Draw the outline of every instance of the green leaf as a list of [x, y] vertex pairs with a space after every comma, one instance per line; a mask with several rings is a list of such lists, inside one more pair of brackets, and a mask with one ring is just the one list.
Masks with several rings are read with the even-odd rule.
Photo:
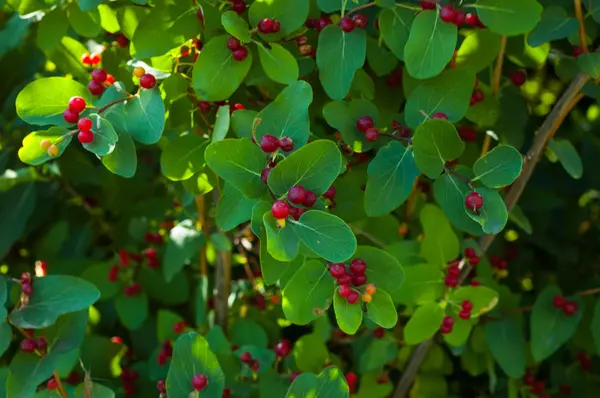
[[118, 316], [123, 326], [130, 330], [135, 330], [140, 328], [149, 315], [149, 301], [147, 293], [143, 292], [130, 296], [128, 296], [122, 293], [115, 298], [115, 308]]
[[356, 238], [352, 231], [344, 221], [338, 217], [323, 211], [315, 210], [310, 210], [302, 214], [299, 221], [289, 220], [293, 225], [295, 232], [306, 246], [324, 259], [331, 262], [343, 262], [350, 258], [356, 250]]
[[[360, 354], [359, 371], [363, 374], [367, 372], [380, 371], [385, 365], [394, 361], [398, 354], [398, 345], [394, 339], [390, 337], [380, 338], [372, 339], [365, 351]], [[364, 377], [361, 380], [361, 388]]]
[[518, 205], [515, 204], [512, 209], [508, 216], [508, 219], [519, 227], [528, 234], [531, 235], [533, 231], [532, 226], [529, 220]]
[[282, 293], [282, 305], [284, 313], [287, 319], [292, 322], [299, 325], [305, 325], [323, 315], [329, 307], [331, 305], [335, 282], [328, 270], [322, 262], [316, 260], [312, 260], [303, 264], [296, 272], [284, 287]]
[[365, 140], [364, 134], [360, 133], [356, 127], [356, 123], [361, 116], [370, 116], [373, 120], [375, 126], [379, 125], [379, 112], [377, 107], [371, 102], [365, 99], [357, 99], [348, 103], [343, 101], [334, 101], [327, 104], [323, 107], [323, 116], [330, 126], [340, 131], [344, 142], [350, 146], [355, 152], [365, 152], [374, 147], [374, 143]]
[[45, 330], [45, 336], [52, 352], [57, 354], [69, 352], [80, 347], [83, 342], [88, 321], [88, 309], [84, 309], [79, 311], [70, 313], [60, 316], [55, 324]]
[[44, 383], [47, 379], [51, 377], [55, 366], [58, 362], [59, 356], [52, 353], [40, 359], [38, 356], [22, 352], [18, 352], [13, 358], [9, 367], [10, 372], [6, 381], [6, 397], [33, 397], [39, 384]]
[[286, 84], [292, 84], [298, 79], [299, 71], [298, 64], [294, 56], [285, 48], [279, 44], [272, 42], [270, 50], [261, 44], [257, 46], [258, 48], [259, 59], [264, 71], [269, 78], [277, 83]]
[[289, 224], [282, 227], [278, 226], [276, 220], [270, 212], [266, 212], [263, 217], [263, 222], [265, 227], [267, 240], [267, 249], [270, 255], [275, 259], [279, 261], [292, 261], [298, 255], [300, 246], [300, 241], [293, 227]]
[[190, 332], [181, 335], [175, 342], [172, 359], [166, 381], [167, 393], [169, 397], [176, 398], [188, 398], [190, 394], [193, 390], [191, 386], [191, 378], [196, 374], [203, 374], [208, 378], [209, 382], [203, 392], [206, 397], [217, 397], [222, 394], [225, 384], [225, 377], [220, 367], [216, 356], [209, 348], [207, 341], [199, 334], [195, 332]]
[[306, 81], [299, 81], [289, 85], [280, 92], [275, 99], [259, 112], [254, 122], [259, 124], [256, 127], [256, 141], [259, 143], [263, 136], [268, 134], [280, 138], [286, 136], [292, 138], [295, 150], [303, 146], [308, 140], [310, 132], [310, 121], [308, 111], [309, 106], [312, 102], [313, 98], [313, 94], [311, 86]]
[[551, 139], [548, 144], [550, 150], [552, 150], [564, 168], [571, 177], [575, 179], [581, 179], [583, 172], [583, 166], [582, 161], [577, 151], [569, 140], [565, 139]]
[[174, 340], [177, 336], [174, 330], [174, 325], [180, 322], [184, 319], [179, 315], [173, 312], [163, 309], [159, 309], [157, 315], [157, 338], [159, 342], [167, 340]]
[[234, 112], [231, 116], [231, 126], [234, 132], [238, 138], [245, 138], [252, 139], [252, 128], [254, 120], [258, 113], [258, 112], [252, 110], [242, 109]]
[[[144, 292], [148, 294], [150, 298], [164, 304], [173, 306], [180, 305], [187, 302], [189, 297], [190, 288], [188, 279], [184, 273], [180, 272], [175, 275], [170, 282], [166, 282], [161, 273], [160, 270], [148, 269], [142, 269], [139, 273], [139, 281], [142, 286]], [[169, 295], [164, 294], [165, 291], [170, 291]]]
[[76, 33], [82, 36], [90, 38], [98, 36], [101, 32], [100, 17], [98, 10], [93, 10], [85, 12], [80, 9], [76, 3], [71, 3], [67, 8], [67, 15], [71, 26]]
[[94, 134], [94, 140], [90, 143], [82, 144], [85, 149], [99, 156], [104, 156], [112, 153], [116, 146], [118, 139], [119, 138], [112, 125], [109, 121], [95, 113], [88, 116], [92, 121], [92, 130]]
[[197, 35], [201, 28], [201, 24], [196, 15], [197, 9], [194, 7], [174, 6], [168, 7], [163, 6], [156, 7], [140, 21], [132, 38], [132, 43], [135, 50], [135, 54], [138, 59], [154, 57], [165, 54], [170, 50], [176, 48], [189, 39]]
[[591, 331], [597, 353], [600, 353], [600, 298], [597, 298], [594, 308], [593, 316], [591, 322]]
[[420, 213], [420, 221], [423, 228], [424, 238], [421, 245], [421, 256], [431, 263], [442, 267], [449, 261], [457, 258], [460, 252], [460, 246], [458, 238], [449, 223], [444, 212], [436, 206], [431, 204], [425, 204]]
[[514, 379], [519, 379], [525, 374], [526, 355], [526, 346], [524, 338], [524, 334], [515, 317], [508, 317], [490, 322], [488, 322], [484, 325], [486, 342], [490, 352], [498, 364], [507, 375]]
[[125, 112], [125, 130], [131, 135], [133, 139], [143, 144], [149, 145], [158, 142], [162, 134], [165, 123], [165, 109], [164, 104], [158, 89], [142, 89], [139, 96], [127, 101], [124, 106]]
[[4, 354], [10, 345], [13, 337], [12, 328], [4, 319], [0, 323], [0, 356], [4, 355]]
[[[51, 159], [53, 159], [61, 156], [69, 145], [74, 135], [67, 135], [69, 132], [65, 127], [52, 127], [48, 130], [35, 131], [29, 134], [23, 139], [22, 146], [18, 152], [19, 159], [24, 163], [35, 166], [40, 165]], [[57, 156], [52, 156], [48, 155], [47, 150], [43, 150], [40, 146], [41, 140], [48, 140], [59, 148], [59, 152]]]
[[582, 316], [583, 310], [583, 304], [580, 298], [576, 296], [567, 299], [578, 304], [579, 309], [573, 316], [566, 316], [561, 308], [557, 308], [553, 306], [553, 298], [557, 295], [561, 295], [561, 291], [557, 286], [551, 285], [547, 285], [539, 294], [534, 304], [530, 319], [531, 325], [531, 350], [534, 361], [540, 362], [549, 357], [568, 341], [575, 332]]
[[250, 220], [254, 206], [258, 203], [258, 199], [251, 199], [247, 198], [238, 190], [233, 186], [229, 184], [224, 184], [223, 192], [216, 208], [216, 223], [219, 228], [225, 231], [228, 231], [233, 229], [244, 222]]
[[[566, 38], [578, 31], [579, 24], [576, 18], [570, 17], [564, 8], [557, 6], [550, 5], [545, 7], [541, 15], [541, 19], [535, 28], [527, 36], [527, 41], [530, 46], [536, 47], [548, 42]], [[577, 62], [579, 63], [581, 57], [578, 57]], [[584, 54], [584, 56], [589, 54]]]
[[62, 115], [68, 104], [69, 99], [74, 96], [80, 96], [84, 98], [87, 104], [91, 104], [92, 100], [91, 95], [85, 86], [71, 79], [59, 77], [51, 77], [33, 81], [20, 91], [16, 99], [16, 109], [17, 115], [27, 123], [42, 126], [49, 125], [72, 126], [63, 119]]
[[454, 324], [451, 333], [442, 335], [447, 344], [454, 347], [458, 347], [462, 346], [466, 343], [468, 339], [472, 329], [472, 325], [471, 321], [461, 319], [455, 315], [451, 315], [454, 320]]
[[445, 71], [435, 78], [429, 79], [418, 85], [408, 98], [405, 110], [405, 121], [408, 127], [412, 128], [416, 128], [434, 114], [440, 112], [445, 114], [450, 122], [458, 122], [465, 116], [469, 108], [470, 100], [475, 82], [475, 74], [470, 68], [453, 68]]
[[457, 40], [457, 27], [452, 24], [442, 22], [437, 11], [429, 10], [425, 10], [420, 12], [415, 18], [412, 24], [409, 37], [405, 47], [404, 58], [407, 70], [410, 76], [420, 79], [425, 79], [433, 77], [441, 73], [451, 59], [454, 52]]
[[266, 190], [265, 184], [261, 180], [260, 175], [265, 166], [265, 156], [258, 146], [254, 144], [249, 139], [244, 138], [240, 139], [227, 139], [220, 141], [211, 143], [205, 150], [205, 159], [208, 166], [220, 177], [235, 187], [247, 196], [251, 198], [256, 198], [262, 196]]
[[283, 196], [294, 186], [299, 185], [319, 196], [326, 192], [339, 174], [341, 166], [341, 156], [340, 151], [337, 146], [333, 141], [325, 140], [317, 140], [301, 148], [277, 164], [271, 171], [268, 178], [268, 185], [272, 192], [277, 196]]
[[279, 32], [266, 34], [259, 33], [259, 36], [266, 41], [279, 41], [286, 36], [290, 36], [303, 26], [309, 14], [310, 0], [300, 0], [292, 2], [285, 0], [274, 0], [270, 1], [256, 1], [251, 4], [248, 12], [250, 24], [257, 27], [259, 21], [265, 18], [279, 20], [281, 27]]
[[36, 38], [36, 44], [42, 51], [54, 48], [60, 44], [61, 40], [67, 33], [69, 26], [66, 12], [58, 6], [57, 8], [46, 14], [45, 14], [38, 27]]
[[[380, 41], [373, 37], [367, 37], [367, 51], [366, 55], [368, 64], [375, 73], [376, 76], [385, 76], [393, 72], [398, 66], [399, 62], [395, 55], [390, 52]], [[359, 69], [364, 73], [357, 73], [354, 78], [353, 86], [360, 77], [358, 76], [366, 75], [365, 82], [373, 84], [373, 81], [366, 74], [363, 69]], [[351, 87], [351, 95], [353, 90]]]
[[501, 42], [501, 36], [486, 29], [475, 29], [473, 30], [465, 30], [460, 33], [465, 36], [460, 46], [457, 51], [456, 60], [456, 66], [470, 68], [473, 72], [478, 73], [490, 66], [497, 57], [500, 50]]
[[176, 138], [168, 143], [163, 149], [160, 160], [161, 168], [162, 173], [168, 178], [173, 181], [185, 180], [189, 178], [194, 174], [202, 170], [204, 163], [204, 151], [208, 142], [203, 138], [195, 134], [191, 133]]
[[318, 8], [322, 11], [326, 13], [332, 13], [341, 10], [342, 16], [346, 10], [347, 11], [351, 10], [361, 5], [368, 3], [368, 0], [355, 0], [351, 1], [343, 0], [317, 0]]
[[374, 159], [369, 163], [368, 170], [368, 176], [364, 199], [366, 214], [372, 217], [383, 215], [393, 210], [402, 204], [408, 198], [415, 180], [420, 174], [420, 170], [416, 167], [412, 150], [406, 148], [400, 143], [396, 141], [390, 141], [387, 146], [380, 149]]
[[252, 64], [252, 53], [250, 50], [246, 59], [242, 61], [237, 61], [233, 59], [231, 52], [226, 45], [229, 35], [213, 37], [204, 47], [200, 53], [195, 63], [192, 76], [192, 84], [195, 91], [201, 100], [210, 101], [219, 101], [227, 99], [235, 92], [242, 82], [249, 71]]
[[[115, 393], [109, 388], [101, 384], [94, 382], [90, 391], [91, 395], [95, 398], [115, 398]], [[86, 388], [85, 382], [78, 386], [75, 390], [75, 398], [86, 398], [86, 394], [89, 394]]]
[[460, 138], [453, 124], [447, 121], [439, 119], [432, 119], [426, 121], [417, 128], [413, 137], [413, 143], [415, 162], [418, 168], [430, 178], [436, 178], [442, 173], [446, 161], [457, 159], [463, 153], [465, 146], [464, 142]]
[[383, 10], [379, 16], [379, 29], [384, 42], [386, 45], [399, 60], [404, 60], [404, 49], [409, 37], [410, 28], [414, 18], [414, 11], [394, 6], [392, 8]]
[[426, 263], [408, 266], [404, 266], [403, 269], [405, 276], [405, 281], [396, 292], [391, 294], [394, 302], [406, 305], [420, 305], [437, 300], [442, 297], [445, 287], [443, 280], [443, 275], [439, 265]]
[[382, 289], [391, 294], [399, 290], [404, 282], [404, 271], [400, 264], [392, 255], [385, 251], [371, 246], [358, 246], [352, 258], [364, 260], [367, 264], [366, 275], [369, 283], [374, 283], [377, 289]]
[[439, 329], [445, 314], [439, 303], [435, 302], [431, 302], [417, 308], [410, 318], [404, 329], [404, 339], [407, 345], [415, 345], [431, 338]]
[[248, 25], [248, 23], [243, 19], [234, 11], [227, 11], [221, 15], [221, 22], [226, 32], [240, 40], [243, 43], [248, 43], [252, 40]]
[[319, 78], [325, 91], [329, 97], [335, 100], [342, 100], [349, 91], [355, 72], [364, 65], [366, 54], [366, 32], [362, 29], [356, 29], [349, 33], [344, 33], [338, 25], [331, 24], [326, 27], [319, 34], [319, 39], [317, 47], [317, 55], [316, 59], [319, 72]]
[[477, 0], [476, 5], [477, 13], [483, 24], [493, 32], [507, 36], [517, 36], [528, 32], [534, 29], [541, 19], [543, 7], [535, 0]]
[[213, 130], [212, 137], [212, 142], [219, 141], [223, 140], [226, 136], [229, 130], [230, 120], [230, 106], [220, 106], [217, 111], [216, 118]]
[[264, 329], [257, 323], [246, 318], [241, 318], [235, 322], [231, 328], [231, 343], [240, 346], [250, 345], [262, 348], [267, 348], [268, 342], [268, 336]]
[[0, 258], [4, 258], [15, 242], [19, 239], [26, 229], [29, 220], [34, 211], [36, 202], [36, 188], [34, 183], [28, 184], [21, 184], [13, 188], [6, 192], [0, 192], [0, 220], [3, 225], [10, 225], [10, 228], [0, 228]]
[[101, 158], [103, 165], [111, 172], [126, 178], [131, 178], [135, 175], [137, 167], [137, 156], [135, 144], [129, 134], [123, 133], [125, 134], [119, 134], [118, 143], [113, 151], [108, 155]]
[[334, 291], [333, 298], [334, 310], [338, 326], [344, 333], [352, 335], [356, 333], [362, 322], [363, 314], [360, 305], [348, 303], [346, 299], [342, 297]]
[[26, 329], [39, 329], [47, 327], [55, 323], [59, 316], [87, 308], [98, 300], [100, 293], [96, 287], [90, 283], [80, 278], [64, 275], [50, 275], [42, 278], [35, 278], [33, 282], [34, 288], [34, 292], [30, 297], [30, 301], [28, 305], [18, 310], [12, 312], [9, 316], [9, 320], [14, 325]]
[[329, 354], [326, 346], [321, 337], [315, 334], [306, 334], [299, 338], [294, 345], [293, 354], [294, 359], [297, 366], [301, 371], [308, 372], [316, 372], [322, 369], [329, 359]]
[[490, 234], [497, 234], [502, 231], [508, 219], [508, 213], [504, 202], [498, 191], [485, 188], [477, 188], [475, 191], [481, 195], [483, 199], [483, 205], [477, 214], [471, 210], [464, 207], [464, 210], [468, 216], [481, 225], [484, 232]]
[[488, 188], [500, 188], [512, 184], [520, 174], [523, 164], [523, 160], [520, 152], [511, 146], [505, 145], [499, 145], [477, 160], [473, 166], [475, 177], [471, 180], [476, 181], [478, 180]]
[[192, 220], [187, 219], [181, 222], [170, 230], [170, 238], [167, 244], [163, 264], [163, 273], [166, 281], [170, 282], [174, 276], [176, 274], [183, 269], [185, 262], [190, 260], [195, 254], [199, 253], [200, 248], [204, 242], [204, 234], [196, 229]]
[[[284, 262], [274, 259], [269, 253], [267, 249], [267, 244], [262, 243], [260, 246], [260, 255], [259, 257], [262, 275], [266, 285], [271, 285], [279, 282], [279, 286], [285, 286], [287, 282], [306, 261], [306, 257], [302, 255], [297, 256], [292, 262]], [[261, 241], [265, 242], [266, 237], [261, 237]]]
[[458, 305], [467, 300], [473, 304], [473, 308], [471, 312], [471, 317], [478, 317], [492, 310], [497, 304], [499, 299], [498, 296], [498, 292], [486, 286], [462, 286], [454, 290], [448, 299]]
[[370, 303], [366, 303], [366, 316], [378, 325], [384, 328], [389, 329], [393, 328], [398, 321], [398, 315], [396, 309], [390, 296], [385, 290], [379, 290], [372, 296], [372, 300]]
[[210, 239], [211, 243], [215, 246], [213, 247], [219, 251], [221, 251], [228, 252], [232, 250], [232, 244], [230, 240], [225, 234], [221, 233], [215, 233], [210, 235]]
[[[121, 31], [121, 27], [117, 15], [117, 10], [111, 8], [108, 4], [98, 4], [98, 9], [100, 16], [100, 21], [102, 29], [110, 33], [117, 33]], [[90, 0], [97, 3], [101, 3], [103, 0]], [[80, 6], [81, 8], [81, 1]]]
[[347, 398], [349, 395], [349, 388], [343, 375], [335, 366], [328, 366], [317, 376], [308, 372], [300, 374], [294, 381], [287, 392], [286, 398], [302, 398], [306, 397], [317, 398]]
[[489, 127], [494, 126], [499, 119], [501, 110], [503, 112], [500, 108], [498, 100], [492, 93], [491, 89], [487, 88], [484, 83], [480, 83], [478, 87], [482, 90], [485, 96], [483, 100], [469, 107], [466, 115], [466, 119], [481, 127]]
[[[435, 181], [433, 186], [435, 199], [441, 207], [452, 225], [460, 230], [473, 235], [479, 236], [483, 234], [481, 225], [472, 219], [464, 212], [465, 204], [465, 198], [472, 190], [465, 180], [469, 180], [473, 177], [472, 172], [464, 166], [457, 166], [453, 173], [445, 173]], [[460, 179], [455, 173], [461, 175]]]

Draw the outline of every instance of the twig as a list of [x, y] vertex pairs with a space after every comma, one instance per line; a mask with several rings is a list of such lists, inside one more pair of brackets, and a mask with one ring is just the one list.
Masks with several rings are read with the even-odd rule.
[[[492, 92], [495, 97], [498, 97], [500, 90], [500, 86], [502, 74], [503, 64], [507, 41], [506, 35], [501, 37], [500, 49], [495, 65], [492, 83]], [[492, 136], [486, 133], [482, 147], [481, 156], [484, 156], [488, 151], [491, 145]]]
[[63, 385], [57, 370], [54, 370], [53, 375], [53, 377], [57, 384], [58, 389], [62, 398], [68, 398], [68, 395]]
[[584, 53], [590, 52], [588, 47], [586, 31], [585, 32], [584, 18], [582, 10], [581, 0], [574, 0], [574, 5], [576, 17], [579, 23], [579, 38], [580, 44]]
[[132, 95], [118, 100], [116, 100], [106, 105], [98, 110], [98, 113], [102, 113], [107, 109], [119, 103], [124, 102], [131, 99], [135, 97], [135, 96]]
[[408, 199], [406, 209], [406, 217], [407, 221], [410, 220], [414, 211], [415, 206], [416, 196], [417, 196], [419, 191], [418, 187], [420, 175], [415, 180], [412, 187], [411, 192]]
[[381, 136], [386, 137], [392, 139], [402, 142], [408, 142], [410, 145], [411, 143], [411, 138], [409, 137], [403, 138], [405, 137], [399, 137], [393, 134], [385, 133], [381, 133], [380, 131], [379, 136]]
[[[579, 74], [565, 91], [543, 123], [536, 135], [529, 151], [526, 156], [524, 165], [520, 176], [512, 185], [504, 200], [509, 213], [517, 202], [541, 157], [542, 152], [548, 141], [558, 128], [573, 107], [579, 93], [590, 77], [585, 74]], [[418, 345], [409, 361], [406, 369], [394, 393], [393, 398], [405, 398], [416, 376], [417, 372], [427, 353], [428, 348], [432, 343], [432, 339]], [[484, 235], [479, 241], [480, 250], [485, 253], [493, 241], [496, 235]], [[470, 272], [472, 268], [468, 263], [463, 269], [459, 282], [459, 286], [464, 281]]]
[[355, 12], [368, 8], [369, 8], [376, 5], [376, 3], [375, 2], [371, 2], [357, 7], [347, 12], [345, 15], [348, 16]]

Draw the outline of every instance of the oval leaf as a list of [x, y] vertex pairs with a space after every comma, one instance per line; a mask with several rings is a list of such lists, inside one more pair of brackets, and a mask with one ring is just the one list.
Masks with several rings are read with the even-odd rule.
[[472, 180], [479, 181], [489, 188], [500, 188], [512, 184], [520, 174], [522, 168], [523, 160], [519, 151], [512, 147], [507, 145], [499, 145], [477, 160], [473, 166], [475, 176]]
[[417, 308], [410, 318], [404, 329], [404, 338], [406, 343], [410, 345], [414, 345], [427, 340], [433, 336], [439, 329], [445, 314], [444, 311], [437, 302], [432, 302]]
[[460, 138], [453, 124], [447, 121], [439, 119], [432, 119], [425, 122], [418, 127], [414, 134], [413, 141], [415, 160], [417, 167], [430, 178], [436, 178], [442, 173], [446, 161], [457, 159], [463, 153], [465, 146], [464, 142]]
[[276, 43], [272, 43], [270, 50], [263, 45], [258, 45], [258, 50], [260, 62], [267, 76], [274, 81], [283, 84], [290, 84], [294, 82], [298, 79], [299, 71], [298, 64], [294, 56], [286, 49], [282, 46]]
[[390, 296], [388, 293], [382, 290], [378, 290], [372, 297], [372, 301], [366, 304], [367, 313], [366, 313], [367, 317], [380, 326], [387, 329], [393, 328], [396, 324], [398, 320], [398, 315], [396, 309]]

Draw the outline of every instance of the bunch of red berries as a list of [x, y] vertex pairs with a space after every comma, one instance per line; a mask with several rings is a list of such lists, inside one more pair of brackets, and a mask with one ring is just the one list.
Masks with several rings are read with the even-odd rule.
[[539, 397], [543, 398], [547, 398], [549, 396], [543, 392], [545, 388], [545, 382], [540, 380], [536, 380], [535, 374], [530, 373], [526, 373], [523, 379], [524, 384], [530, 388], [531, 392]]
[[46, 339], [42, 336], [35, 339], [31, 338], [26, 338], [21, 341], [20, 346], [20, 350], [26, 353], [33, 353], [37, 349], [41, 355], [45, 355], [47, 348], [48, 344]]
[[247, 365], [252, 371], [256, 373], [260, 368], [260, 366], [259, 361], [253, 358], [251, 353], [246, 351], [241, 354], [240, 358], [241, 362]]
[[[316, 203], [317, 197], [315, 193], [306, 189], [300, 185], [296, 185], [289, 190], [287, 200], [292, 203], [298, 205], [302, 205], [308, 208], [312, 207]], [[295, 220], [299, 220], [301, 216], [306, 210], [305, 208], [301, 208], [289, 205], [285, 200], [278, 200], [272, 205], [271, 212], [274, 218], [279, 219], [284, 219], [291, 215]], [[261, 178], [266, 185], [268, 176], [271, 170], [270, 168], [265, 168], [261, 174]]]
[[449, 262], [449, 264], [446, 277], [445, 278], [445, 285], [448, 287], [453, 288], [457, 286], [458, 284], [458, 279], [461, 273], [461, 270], [459, 266], [460, 262], [461, 261], [455, 260]]
[[552, 303], [555, 308], [562, 309], [564, 315], [569, 316], [573, 316], [577, 313], [578, 307], [577, 303], [574, 301], [568, 301], [561, 295], [555, 295]]
[[92, 80], [88, 84], [88, 89], [92, 95], [96, 96], [100, 96], [105, 90], [105, 86], [111, 86], [114, 82], [114, 77], [106, 72], [103, 68], [97, 68], [92, 71]]
[[271, 153], [275, 152], [279, 149], [285, 152], [291, 152], [294, 148], [294, 143], [291, 137], [285, 136], [280, 139], [272, 135], [267, 134], [261, 138], [260, 146], [262, 150], [266, 153]]
[[373, 142], [377, 140], [379, 136], [379, 132], [377, 128], [374, 127], [374, 123], [373, 119], [369, 116], [362, 116], [357, 120], [356, 125], [358, 131], [364, 134], [367, 141]]
[[461, 310], [459, 313], [459, 317], [464, 320], [466, 320], [470, 319], [473, 306], [472, 302], [468, 300], [464, 300], [461, 304]]
[[345, 32], [348, 33], [354, 30], [355, 27], [364, 29], [368, 23], [368, 17], [363, 14], [356, 14], [351, 17], [348, 16], [342, 17], [339, 23], [340, 28]]
[[[455, 9], [452, 5], [446, 5], [440, 8], [440, 19], [445, 22], [453, 24], [459, 27], [466, 25], [473, 27], [485, 28], [476, 13], [465, 13], [464, 11]], [[422, 0], [420, 3], [422, 10], [436, 10], [436, 2], [433, 0]]]
[[479, 264], [480, 258], [477, 254], [474, 248], [466, 248], [464, 251], [464, 256], [469, 263], [472, 267], [476, 267]]
[[[358, 258], [352, 260], [348, 268], [344, 263], [332, 263], [329, 267], [330, 274], [336, 279], [339, 286], [338, 291], [339, 296], [345, 298], [349, 304], [353, 304], [357, 302], [360, 296], [358, 291], [352, 288], [352, 286], [356, 288], [362, 286], [367, 282], [367, 278], [365, 274], [367, 267], [365, 260]], [[376, 290], [375, 286], [371, 284], [366, 286], [365, 292], [362, 297], [364, 302], [370, 302], [372, 299], [372, 294], [375, 294]]]
[[[91, 131], [92, 127], [92, 120], [88, 118], [80, 118], [80, 113], [84, 111], [87, 105], [85, 99], [79, 96], [75, 96], [70, 98], [67, 109], [63, 113], [63, 118], [67, 123], [74, 124], [76, 123], [79, 130], [78, 136], [78, 140], [83, 144], [91, 143], [94, 139], [94, 133]], [[94, 72], [98, 70], [97, 68]], [[103, 91], [103, 86], [101, 86]]]
[[128, 369], [123, 369], [120, 378], [122, 382], [126, 397], [127, 396], [135, 395], [136, 391], [135, 386], [135, 381], [138, 379], [139, 375], [137, 371]]
[[447, 315], [443, 318], [440, 328], [440, 332], [443, 334], [448, 334], [452, 332], [453, 327], [454, 323], [454, 319], [451, 316]]
[[280, 31], [281, 25], [280, 26], [280, 21], [272, 19], [264, 18], [263, 19], [259, 21], [257, 27], [259, 31], [260, 32], [264, 34], [276, 33]]
[[504, 270], [508, 269], [508, 261], [498, 256], [492, 256], [490, 259], [490, 263], [496, 268], [499, 270]]
[[88, 65], [93, 66], [99, 64], [101, 61], [101, 55], [97, 53], [91, 54], [91, 55], [87, 53], [81, 56], [81, 61], [84, 65]]
[[358, 380], [358, 376], [353, 372], [349, 372], [345, 374], [345, 378], [349, 388], [349, 393], [355, 393], [357, 384]]
[[160, 265], [160, 261], [157, 257], [157, 252], [155, 248], [149, 247], [142, 252], [143, 256], [147, 259], [147, 264], [149, 268], [153, 268], [154, 269], [159, 267]]
[[33, 280], [30, 273], [28, 272], [24, 272], [21, 276], [20, 281], [23, 297], [24, 301], [29, 301], [29, 295], [30, 297], [33, 293]]
[[248, 51], [246, 47], [242, 45], [238, 39], [234, 37], [230, 37], [227, 41], [226, 45], [231, 52], [233, 59], [239, 62], [244, 61], [248, 55]]
[[310, 29], [314, 29], [318, 32], [322, 31], [325, 27], [333, 23], [331, 19], [327, 16], [324, 16], [320, 18], [310, 18], [306, 20], [305, 25], [306, 27]]
[[171, 343], [169, 340], [165, 340], [162, 345], [161, 351], [159, 353], [157, 357], [157, 363], [161, 366], [163, 366], [167, 364], [168, 359], [172, 357], [173, 353], [173, 348]]
[[134, 68], [133, 73], [134, 76], [139, 78], [140, 79], [139, 83], [141, 88], [148, 89], [152, 89], [156, 84], [156, 80], [155, 76], [151, 74], [146, 72], [144, 68], [140, 66], [138, 66]]

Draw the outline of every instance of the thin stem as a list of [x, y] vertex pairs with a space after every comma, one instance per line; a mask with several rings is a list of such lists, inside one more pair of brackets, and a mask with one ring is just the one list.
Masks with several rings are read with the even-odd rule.
[[386, 137], [392, 139], [402, 142], [408, 142], [409, 144], [411, 143], [411, 139], [407, 137], [408, 138], [401, 137], [388, 133], [381, 133], [380, 131], [379, 136], [381, 136]]
[[62, 398], [68, 398], [68, 395], [63, 385], [57, 370], [54, 370], [53, 375], [53, 377], [57, 384], [58, 389]]
[[587, 41], [587, 37], [585, 29], [584, 20], [582, 9], [581, 0], [574, 0], [574, 5], [576, 17], [579, 23], [579, 38], [580, 44], [584, 53], [589, 52]]
[[446, 166], [445, 168], [445, 172], [453, 175], [462, 181], [466, 183], [472, 188], [473, 188], [473, 185], [471, 180], [461, 175], [451, 168]]
[[134, 95], [130, 95], [130, 96], [117, 100], [114, 101], [106, 105], [98, 110], [98, 113], [102, 113], [107, 109], [119, 103], [124, 102], [131, 99], [135, 97]]
[[417, 196], [419, 191], [418, 187], [420, 175], [415, 180], [413, 184], [413, 186], [407, 202], [406, 213], [406, 217], [407, 221], [410, 220], [414, 211], [415, 206], [416, 196]]
[[[502, 74], [503, 64], [507, 41], [507, 37], [502, 35], [500, 50], [497, 58], [492, 80], [492, 92], [495, 97], [498, 97], [500, 90], [500, 86]], [[492, 136], [486, 133], [482, 147], [481, 156], [484, 156], [488, 151], [491, 145]]]
[[348, 16], [354, 13], [364, 9], [369, 8], [376, 5], [376, 3], [375, 2], [371, 2], [357, 7], [347, 12], [345, 15]]

